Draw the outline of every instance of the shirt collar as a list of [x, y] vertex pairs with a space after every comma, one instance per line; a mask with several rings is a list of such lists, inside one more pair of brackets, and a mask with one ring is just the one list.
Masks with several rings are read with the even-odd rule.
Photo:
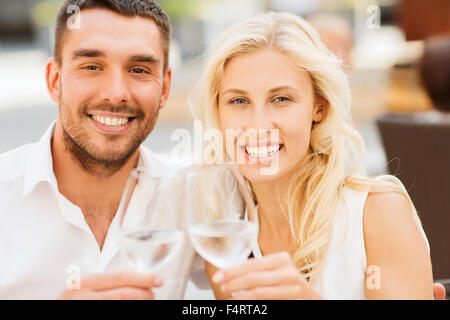
[[162, 178], [164, 175], [164, 171], [156, 157], [156, 155], [151, 151], [147, 148], [143, 146], [139, 147], [140, 153], [140, 158], [138, 162], [138, 167], [145, 167], [150, 173], [153, 179], [154, 178]]
[[[24, 197], [30, 193], [40, 182], [47, 182], [57, 190], [57, 181], [53, 171], [53, 162], [51, 148], [51, 142], [53, 137], [56, 120], [54, 120], [37, 143], [33, 144], [25, 163], [23, 194]], [[162, 160], [155, 154], [147, 148], [141, 145], [140, 150], [140, 158], [137, 166], [143, 166], [148, 170], [153, 178], [160, 179], [169, 174], [169, 168], [165, 167]]]
[[24, 181], [23, 190], [23, 196], [25, 196], [33, 190], [38, 183], [43, 182], [47, 182], [56, 187], [57, 187], [56, 179], [53, 170], [53, 163], [51, 149], [51, 142], [53, 135], [56, 121], [53, 121], [52, 123], [38, 142], [33, 144], [31, 148], [30, 153], [25, 161]]

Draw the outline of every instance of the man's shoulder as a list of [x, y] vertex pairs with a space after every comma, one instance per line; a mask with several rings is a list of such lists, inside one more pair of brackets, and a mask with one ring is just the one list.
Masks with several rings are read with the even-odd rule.
[[18, 178], [23, 176], [25, 168], [26, 161], [28, 157], [33, 144], [27, 144], [17, 148], [0, 154], [0, 183], [7, 182]]

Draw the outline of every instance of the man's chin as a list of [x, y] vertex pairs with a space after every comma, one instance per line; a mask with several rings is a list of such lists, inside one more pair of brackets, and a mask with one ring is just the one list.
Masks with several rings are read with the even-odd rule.
[[114, 164], [121, 163], [125, 164], [138, 150], [138, 148], [132, 148], [134, 149], [122, 151], [124, 150], [102, 150], [98, 149], [93, 152], [89, 152], [91, 159], [100, 164]]
[[106, 177], [114, 175], [117, 172], [129, 161], [138, 150], [139, 146], [125, 149], [100, 148], [103, 146], [91, 146], [88, 148], [72, 148], [71, 153], [76, 161], [80, 164], [83, 169], [93, 175], [97, 176]]

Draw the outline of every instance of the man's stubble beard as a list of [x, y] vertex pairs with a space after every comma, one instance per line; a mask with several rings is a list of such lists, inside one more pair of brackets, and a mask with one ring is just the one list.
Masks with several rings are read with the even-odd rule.
[[[81, 125], [74, 124], [72, 120], [62, 109], [68, 110], [68, 107], [61, 104], [59, 107], [60, 112], [64, 146], [78, 165], [89, 174], [99, 177], [109, 177], [113, 175], [121, 169], [133, 155], [154, 128], [159, 115], [159, 102], [158, 102], [144, 128], [137, 131], [130, 140], [125, 151], [118, 154], [109, 154], [96, 152], [96, 146], [90, 142], [90, 138], [88, 134]], [[111, 134], [108, 138], [108, 143], [113, 144], [118, 137]], [[144, 116], [142, 112], [134, 121], [144, 121]], [[78, 115], [79, 119], [85, 117], [82, 107]]]

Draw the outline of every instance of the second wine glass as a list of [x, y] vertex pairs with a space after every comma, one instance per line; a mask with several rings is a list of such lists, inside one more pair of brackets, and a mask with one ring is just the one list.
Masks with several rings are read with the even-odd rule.
[[204, 166], [193, 168], [187, 176], [185, 192], [186, 200], [186, 215], [189, 236], [194, 249], [206, 260], [215, 266], [222, 269], [236, 265], [246, 260], [250, 255], [254, 242], [257, 241], [258, 231], [258, 224], [252, 221], [251, 217], [256, 214], [256, 206], [251, 193], [244, 178], [234, 164], [227, 164]]

